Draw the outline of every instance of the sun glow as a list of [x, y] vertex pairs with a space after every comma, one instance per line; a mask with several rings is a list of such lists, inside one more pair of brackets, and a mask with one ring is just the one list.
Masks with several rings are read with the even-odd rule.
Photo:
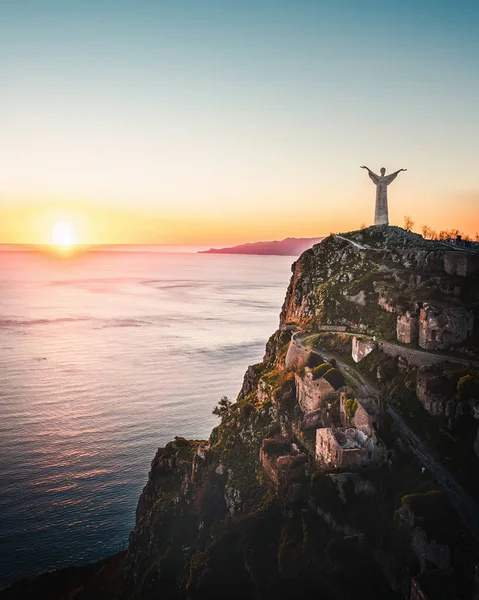
[[66, 221], [56, 222], [52, 230], [51, 239], [52, 244], [61, 248], [67, 249], [71, 247], [76, 244], [77, 238], [76, 231], [74, 227], [70, 222]]

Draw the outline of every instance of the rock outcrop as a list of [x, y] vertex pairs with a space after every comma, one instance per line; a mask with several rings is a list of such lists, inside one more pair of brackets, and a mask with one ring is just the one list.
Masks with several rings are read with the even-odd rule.
[[[401, 358], [404, 348], [378, 359], [381, 344], [372, 340], [372, 336], [404, 344], [410, 344], [418, 338], [418, 310], [433, 298], [445, 309], [457, 309], [457, 296], [449, 293], [457, 282], [442, 279], [444, 248], [417, 235], [392, 227], [375, 227], [341, 236], [331, 236], [307, 251], [296, 261], [280, 317], [280, 328], [270, 337], [262, 363], [248, 367], [236, 403], [223, 402], [216, 411], [222, 420], [206, 441], [187, 441], [179, 437], [157, 453], [138, 506], [136, 524], [130, 538], [123, 583], [123, 598], [133, 600], [160, 598], [232, 598], [269, 600], [293, 596], [345, 600], [359, 596], [384, 600], [409, 591], [413, 572], [405, 568], [410, 551], [418, 546], [414, 529], [396, 543], [396, 513], [401, 495], [417, 490], [409, 488], [420, 470], [410, 455], [403, 460], [405, 449], [382, 412], [379, 398], [362, 398], [363, 384], [340, 366], [322, 358], [318, 352], [292, 338], [293, 333], [322, 332], [326, 352], [353, 357], [358, 368], [379, 376], [378, 384], [395, 392], [391, 377], [414, 377], [417, 369]], [[418, 394], [425, 407], [435, 414], [444, 414], [446, 403], [430, 397], [429, 383], [418, 384]], [[461, 287], [461, 302], [471, 316], [472, 287]], [[363, 334], [353, 340], [348, 331]]]

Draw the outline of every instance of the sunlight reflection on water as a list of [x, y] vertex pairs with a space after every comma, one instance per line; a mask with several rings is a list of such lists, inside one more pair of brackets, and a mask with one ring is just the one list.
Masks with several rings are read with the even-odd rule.
[[275, 330], [290, 273], [291, 257], [273, 257], [111, 252], [83, 254], [69, 261], [29, 252], [0, 252], [0, 363], [1, 367], [0, 420], [0, 584], [49, 568], [96, 560], [118, 549], [118, 544], [126, 540], [133, 524], [136, 504], [156, 449], [177, 435], [195, 438], [207, 437], [216, 420], [210, 411], [222, 395], [236, 397], [247, 365], [261, 360], [267, 338]]

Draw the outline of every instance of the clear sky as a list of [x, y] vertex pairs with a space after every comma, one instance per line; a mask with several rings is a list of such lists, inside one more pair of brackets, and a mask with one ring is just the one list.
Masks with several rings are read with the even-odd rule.
[[372, 224], [375, 190], [361, 163], [374, 170], [408, 168], [389, 188], [390, 222], [402, 225], [404, 213], [412, 216], [418, 230], [423, 223], [438, 229], [456, 227], [472, 234], [479, 230], [479, 2], [431, 0], [129, 0], [4, 0], [0, 1], [0, 242], [49, 242], [52, 225], [60, 219], [73, 222], [83, 243], [234, 243], [291, 236], [317, 236]]

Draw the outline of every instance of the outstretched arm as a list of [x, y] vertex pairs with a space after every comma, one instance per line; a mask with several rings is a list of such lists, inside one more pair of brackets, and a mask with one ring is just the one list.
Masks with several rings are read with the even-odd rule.
[[391, 174], [386, 177], [386, 185], [389, 185], [397, 176], [401, 171], [405, 171], [408, 169], [399, 169], [399, 170]]
[[377, 185], [377, 184], [379, 180], [379, 176], [377, 175], [364, 165], [362, 165], [361, 168], [363, 168], [367, 170], [368, 172], [368, 174], [372, 181]]

